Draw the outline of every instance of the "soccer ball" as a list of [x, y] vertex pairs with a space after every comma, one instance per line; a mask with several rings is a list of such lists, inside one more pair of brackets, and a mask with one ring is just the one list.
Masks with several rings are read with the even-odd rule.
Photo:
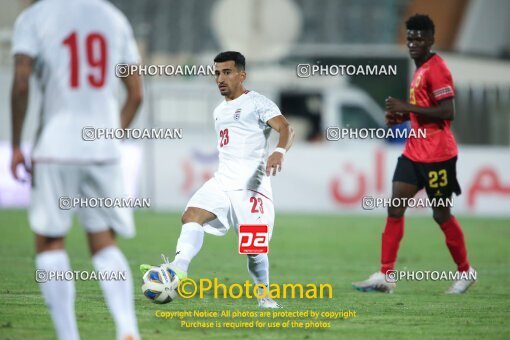
[[175, 272], [170, 269], [159, 266], [154, 266], [143, 275], [142, 293], [151, 301], [158, 304], [163, 304], [171, 302], [178, 296], [177, 289], [179, 280]]

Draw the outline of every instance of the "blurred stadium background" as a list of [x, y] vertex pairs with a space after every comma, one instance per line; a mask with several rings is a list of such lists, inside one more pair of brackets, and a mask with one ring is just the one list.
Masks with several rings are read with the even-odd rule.
[[[443, 57], [452, 71], [457, 91], [456, 102], [457, 112], [453, 130], [461, 147], [458, 168], [463, 194], [455, 200], [455, 212], [469, 215], [510, 216], [510, 130], [510, 22], [506, 17], [510, 11], [510, 2], [503, 0], [430, 0], [359, 0], [254, 0], [250, 1], [220, 0], [203, 1], [199, 0], [111, 0], [126, 14], [134, 29], [144, 64], [207, 65], [220, 50], [235, 49], [246, 55], [248, 66], [248, 88], [263, 93], [275, 101], [294, 126], [297, 133], [295, 146], [287, 157], [283, 173], [272, 180], [277, 212], [362, 213], [361, 200], [363, 196], [389, 197], [391, 180], [396, 160], [403, 147], [401, 140], [346, 140], [331, 142], [325, 139], [326, 127], [383, 127], [383, 101], [389, 95], [403, 99], [408, 96], [408, 86], [414, 69], [404, 45], [404, 20], [413, 13], [428, 13], [436, 23], [436, 49]], [[133, 127], [183, 128], [183, 140], [128, 141], [124, 144], [126, 179], [131, 195], [151, 198], [153, 209], [176, 212], [181, 211], [192, 193], [214, 172], [217, 165], [212, 110], [221, 99], [212, 78], [203, 76], [191, 77], [144, 77], [146, 99]], [[12, 59], [9, 54], [12, 29], [15, 18], [32, 1], [24, 0], [0, 0], [0, 208], [25, 207], [29, 201], [29, 185], [14, 183], [8, 171], [10, 156], [10, 87], [12, 75]], [[398, 76], [317, 76], [299, 79], [296, 74], [296, 66], [301, 63], [328, 65], [348, 64], [361, 65], [398, 65]], [[29, 150], [35, 134], [40, 96], [34, 83], [24, 135], [24, 146]], [[384, 209], [376, 209], [369, 214], [385, 214]], [[411, 213], [426, 213], [426, 210], [414, 209]]]
[[[494, 0], [112, 0], [131, 21], [145, 65], [209, 65], [220, 50], [237, 49], [248, 57], [248, 88], [268, 96], [277, 103], [296, 129], [296, 143], [287, 155], [282, 173], [273, 179], [277, 229], [271, 243], [271, 282], [326, 282], [334, 284], [334, 298], [321, 300], [288, 299], [282, 302], [287, 310], [356, 310], [360, 317], [333, 323], [331, 329], [306, 330], [306, 335], [294, 330], [213, 329], [182, 329], [177, 322], [154, 318], [155, 308], [136, 287], [135, 299], [141, 335], [146, 339], [191, 338], [336, 338], [509, 338], [509, 283], [510, 160], [510, 0]], [[480, 276], [477, 285], [463, 297], [443, 295], [450, 282], [400, 282], [396, 295], [369, 295], [353, 292], [350, 282], [364, 278], [377, 268], [384, 209], [362, 211], [362, 196], [389, 197], [392, 173], [403, 146], [403, 140], [356, 140], [326, 141], [326, 127], [382, 127], [384, 100], [388, 95], [405, 99], [414, 68], [404, 45], [404, 20], [417, 12], [430, 14], [436, 23], [436, 48], [452, 71], [456, 87], [457, 115], [452, 127], [460, 146], [458, 174], [464, 193], [453, 201], [466, 236], [469, 255]], [[137, 236], [134, 240], [118, 240], [129, 261], [135, 278], [140, 279], [138, 264], [158, 261], [160, 252], [171, 254], [180, 230], [179, 216], [191, 194], [213, 174], [218, 164], [212, 110], [222, 100], [212, 77], [171, 77], [144, 77], [145, 101], [133, 127], [183, 128], [183, 140], [125, 141], [123, 158], [126, 181], [130, 194], [151, 199], [151, 210], [136, 212]], [[53, 339], [54, 329], [34, 278], [33, 241], [24, 209], [30, 201], [30, 184], [13, 182], [9, 172], [10, 152], [10, 90], [13, 66], [9, 53], [13, 24], [17, 15], [33, 1], [27, 0], [0, 0], [0, 243], [0, 339]], [[405, 270], [453, 270], [453, 264], [440, 232], [426, 209], [412, 209], [408, 220], [407, 235], [399, 253], [398, 268]], [[219, 278], [220, 282], [244, 282], [247, 278], [245, 258], [236, 254], [234, 232], [223, 238], [210, 237], [193, 263], [193, 275]], [[97, 282], [78, 280], [76, 308], [82, 339], [114, 339], [113, 322], [99, 294]], [[330, 77], [297, 78], [296, 69], [298, 64], [398, 65], [398, 76]], [[209, 294], [203, 299], [181, 300], [158, 308], [176, 310], [254, 309], [255, 303], [247, 299], [215, 299]], [[83, 230], [74, 227], [66, 242], [74, 270], [92, 270]], [[36, 131], [40, 94], [34, 79], [23, 138], [25, 148], [29, 151]]]

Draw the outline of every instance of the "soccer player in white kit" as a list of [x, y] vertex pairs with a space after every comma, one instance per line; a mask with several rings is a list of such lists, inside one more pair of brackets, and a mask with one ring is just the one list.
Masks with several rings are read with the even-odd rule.
[[[59, 197], [106, 198], [121, 198], [125, 196], [120, 165], [120, 144], [115, 140], [82, 141], [82, 130], [86, 125], [101, 128], [128, 128], [142, 100], [141, 77], [134, 75], [122, 78], [128, 94], [121, 111], [117, 104], [118, 80], [115, 75], [116, 63], [138, 64], [140, 59], [131, 27], [123, 14], [111, 4], [103, 0], [44, 0], [36, 3], [22, 12], [15, 23], [12, 46], [15, 66], [12, 88], [12, 153], [11, 170], [14, 177], [20, 179], [17, 172], [18, 165], [27, 167], [20, 145], [22, 129], [28, 102], [30, 74], [38, 74], [43, 94], [41, 121], [32, 155], [32, 190], [29, 220], [36, 239], [36, 269], [40, 271], [64, 273], [71, 270], [68, 256], [64, 246], [64, 238], [71, 226], [73, 213], [77, 212], [80, 222], [86, 230], [95, 271], [104, 272], [125, 272], [127, 280], [99, 282], [116, 326], [117, 339], [138, 339], [139, 335], [134, 306], [133, 284], [128, 262], [115, 243], [115, 233], [130, 238], [135, 234], [132, 213], [127, 209], [107, 207], [59, 210]], [[79, 339], [74, 303], [75, 297], [74, 282], [53, 278], [39, 285], [48, 307], [59, 339]]]
[[[176, 255], [174, 261], [163, 265], [174, 271], [180, 279], [187, 277], [189, 263], [202, 247], [205, 232], [219, 236], [225, 235], [231, 226], [237, 229], [240, 224], [267, 224], [270, 240], [274, 222], [274, 210], [270, 180], [269, 176], [281, 171], [284, 155], [292, 144], [293, 132], [286, 119], [272, 101], [257, 92], [245, 90], [243, 83], [246, 79], [245, 58], [241, 53], [229, 51], [218, 54], [215, 58], [215, 77], [220, 93], [226, 99], [214, 109], [215, 127], [218, 139], [217, 146], [219, 153], [219, 167], [213, 178], [206, 182], [191, 198], [182, 217], [182, 230], [176, 246]], [[248, 259], [248, 270], [256, 284], [269, 285], [269, 263], [267, 254], [249, 254]], [[271, 128], [279, 133], [279, 143], [267, 159], [268, 138]], [[259, 306], [266, 308], [280, 308], [279, 304], [269, 297], [259, 299]], [[149, 269], [151, 265], [141, 265], [142, 273]]]

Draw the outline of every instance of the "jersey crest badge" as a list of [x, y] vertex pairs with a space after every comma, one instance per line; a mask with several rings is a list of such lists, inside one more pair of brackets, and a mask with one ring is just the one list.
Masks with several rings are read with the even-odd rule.
[[241, 108], [240, 108], [236, 110], [234, 114], [234, 118], [235, 120], [239, 120], [241, 111]]

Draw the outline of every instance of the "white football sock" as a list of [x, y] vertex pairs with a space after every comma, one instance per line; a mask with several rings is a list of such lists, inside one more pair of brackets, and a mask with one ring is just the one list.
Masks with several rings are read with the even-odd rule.
[[134, 298], [132, 276], [127, 260], [119, 249], [115, 246], [109, 246], [96, 253], [92, 258], [94, 268], [99, 272], [124, 272], [127, 280], [101, 280], [100, 285], [107, 304], [116, 326], [117, 339], [124, 339], [130, 336], [134, 339], [140, 339], [138, 329], [134, 304]]
[[175, 258], [173, 262], [178, 268], [186, 272], [188, 271], [188, 268], [191, 261], [198, 253], [202, 247], [204, 236], [204, 231], [201, 225], [194, 222], [183, 224], [180, 236], [177, 242]]
[[262, 284], [269, 285], [269, 262], [267, 254], [260, 254], [256, 255], [247, 255], [248, 261], [248, 270], [255, 284]]
[[55, 277], [51, 280], [39, 284], [43, 296], [51, 314], [56, 331], [59, 339], [69, 339], [74, 340], [79, 338], [74, 305], [75, 301], [75, 291], [74, 280], [67, 281], [63, 279], [64, 272], [71, 270], [68, 256], [65, 250], [54, 250], [40, 253], [36, 255], [36, 270], [45, 272], [45, 276], [41, 274], [36, 274], [38, 278], [48, 277], [50, 271], [59, 273], [61, 280], [56, 280]]

